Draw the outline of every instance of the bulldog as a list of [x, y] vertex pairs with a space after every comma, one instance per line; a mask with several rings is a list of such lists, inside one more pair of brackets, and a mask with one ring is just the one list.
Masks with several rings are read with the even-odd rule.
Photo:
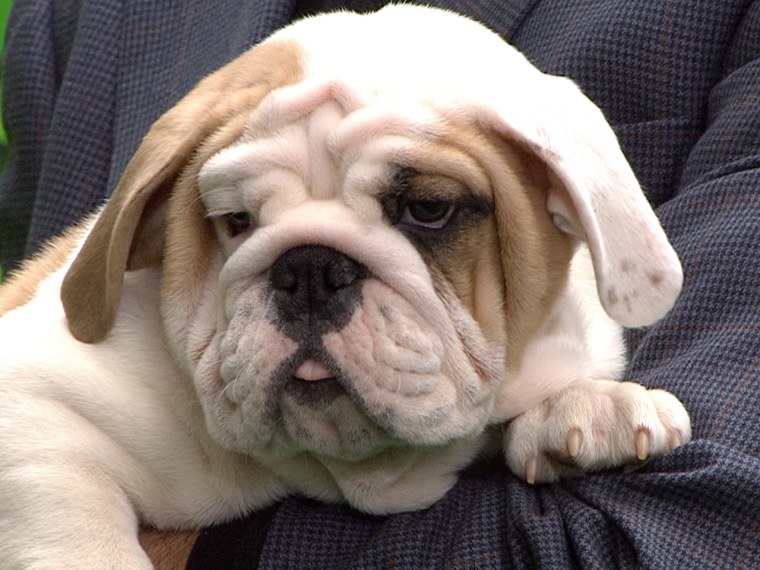
[[0, 293], [0, 566], [4, 568], [150, 568], [136, 535], [139, 523], [165, 529], [197, 528], [236, 517], [294, 493], [382, 514], [424, 508], [445, 495], [462, 469], [484, 453], [502, 452], [514, 473], [533, 484], [659, 456], [690, 439], [690, 418], [675, 395], [620, 380], [626, 362], [620, 328], [652, 324], [671, 308], [683, 283], [680, 264], [601, 111], [569, 80], [541, 73], [497, 35], [463, 16], [427, 8], [394, 5], [367, 16], [341, 11], [293, 23], [205, 79], [153, 125], [126, 169], [110, 201], [97, 213], [56, 240], [12, 276]]

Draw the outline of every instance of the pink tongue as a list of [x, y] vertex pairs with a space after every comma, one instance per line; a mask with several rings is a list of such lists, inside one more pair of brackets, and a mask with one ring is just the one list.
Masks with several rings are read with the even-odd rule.
[[310, 381], [315, 381], [334, 377], [334, 374], [320, 362], [313, 359], [309, 359], [300, 365], [294, 373], [294, 377], [301, 380]]

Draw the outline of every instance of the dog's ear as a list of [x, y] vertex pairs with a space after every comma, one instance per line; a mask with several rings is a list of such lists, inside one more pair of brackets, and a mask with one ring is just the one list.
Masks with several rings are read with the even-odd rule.
[[[125, 271], [160, 265], [163, 251], [167, 203], [177, 179], [191, 161], [197, 161], [198, 149], [214, 139], [216, 147], [230, 144], [242, 134], [247, 116], [272, 89], [297, 81], [300, 75], [300, 57], [296, 46], [279, 42], [268, 42], [250, 50], [203, 80], [176, 105], [154, 123], [130, 161], [111, 198], [105, 206], [63, 281], [61, 296], [71, 333], [82, 342], [96, 342], [103, 339], [112, 326], [118, 306]], [[218, 134], [225, 125], [229, 127], [222, 137]], [[194, 191], [194, 180], [189, 190]]]
[[546, 206], [556, 226], [561, 230], [586, 242], [592, 255], [599, 297], [607, 313], [620, 324], [631, 327], [648, 325], [662, 317], [672, 306], [680, 290], [683, 280], [681, 265], [658, 220], [646, 199], [633, 172], [623, 154], [616, 137], [599, 109], [568, 79], [542, 75], [541, 83], [524, 106], [495, 104], [478, 110], [481, 125], [513, 144], [517, 144], [539, 158], [547, 168]]

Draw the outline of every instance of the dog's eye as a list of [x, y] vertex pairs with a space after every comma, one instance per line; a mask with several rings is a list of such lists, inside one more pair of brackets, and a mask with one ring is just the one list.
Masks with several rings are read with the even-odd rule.
[[251, 229], [252, 225], [252, 220], [251, 216], [248, 212], [242, 211], [228, 214], [224, 216], [225, 218], [228, 235], [234, 237]]
[[442, 201], [431, 201], [422, 200], [418, 201], [411, 201], [406, 204], [400, 221], [405, 224], [432, 229], [440, 229], [445, 227], [453, 217], [457, 210], [457, 206], [448, 202]]

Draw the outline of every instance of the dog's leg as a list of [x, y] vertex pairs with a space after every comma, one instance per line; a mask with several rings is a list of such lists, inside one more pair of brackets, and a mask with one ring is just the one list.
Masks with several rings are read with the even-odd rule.
[[[137, 517], [128, 493], [114, 475], [114, 469], [122, 469], [131, 461], [128, 454], [102, 431], [64, 405], [54, 402], [16, 402], [11, 394], [5, 394], [0, 409], [0, 437], [3, 441], [0, 459], [0, 568], [46, 569], [55, 568], [80, 569], [147, 569], [153, 567], [137, 540]], [[12, 437], [14, 433], [26, 433], [26, 440]]]
[[602, 469], [640, 462], [652, 457], [657, 457], [688, 441], [691, 435], [689, 416], [681, 402], [671, 394], [662, 390], [649, 390], [636, 383], [602, 380], [580, 380], [512, 420], [507, 426], [504, 439], [504, 448], [508, 464], [512, 471], [530, 483], [550, 482], [585, 471]]

